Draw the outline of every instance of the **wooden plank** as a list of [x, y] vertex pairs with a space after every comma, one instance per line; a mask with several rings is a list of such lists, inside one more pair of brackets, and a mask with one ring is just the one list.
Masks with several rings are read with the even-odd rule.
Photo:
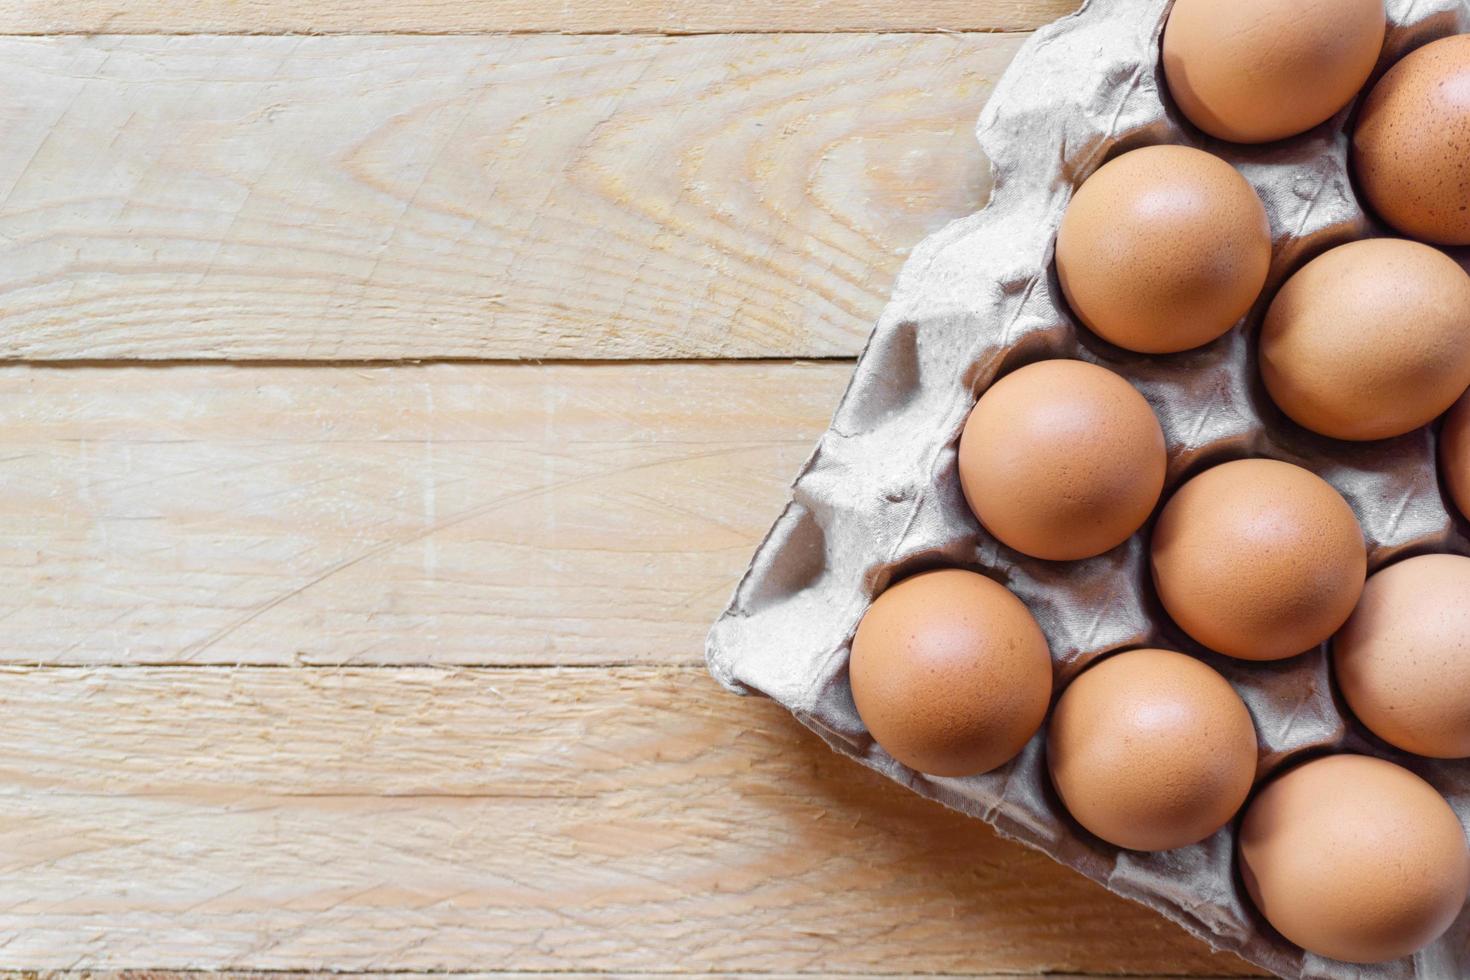
[[[447, 977], [453, 980], [645, 980], [674, 976], [682, 980], [729, 980], [752, 975], [765, 980], [811, 980], [813, 973], [735, 973], [663, 972], [649, 973], [534, 971], [493, 972], [443, 971], [426, 972], [394, 971], [369, 972], [361, 971], [254, 971], [210, 971], [210, 980], [387, 980], [436, 980]], [[0, 980], [199, 980], [197, 971], [141, 970], [84, 970], [0, 971]], [[1062, 973], [1032, 974], [977, 972], [980, 968], [973, 968], [968, 972], [943, 976], [992, 980], [1094, 980], [1098, 978], [1136, 980], [1225, 980], [1229, 975], [1178, 974], [1154, 975], [1107, 973]], [[910, 980], [911, 975], [879, 972], [847, 973], [822, 972], [822, 980]]]
[[849, 363], [709, 363], [597, 365], [435, 365], [365, 368], [204, 366], [88, 368], [0, 367], [0, 659], [12, 663], [543, 663], [700, 662], [704, 632], [723, 607], [755, 546], [788, 497], [787, 486], [823, 431], [852, 367]]
[[1248, 971], [1159, 919], [970, 820], [923, 801], [836, 756], [769, 702], [738, 699], [716, 688], [701, 669], [510, 670], [246, 668], [10, 669], [0, 674], [0, 867], [7, 883], [0, 909], [0, 954], [8, 967], [451, 969], [740, 972], [1029, 973], [1069, 972], [1234, 974]]
[[745, 35], [696, 37], [192, 37], [0, 38], [0, 359], [144, 358], [183, 359], [630, 358], [852, 355], [862, 346], [904, 254], [920, 237], [984, 203], [990, 176], [970, 131], [989, 90], [1021, 40], [1003, 35]]
[[754, 0], [737, 4], [722, 0], [567, 0], [553, 4], [529, 0], [315, 0], [308, 4], [281, 0], [0, 0], [0, 33], [27, 34], [92, 33], [192, 34], [197, 33], [244, 34], [534, 32], [589, 33], [666, 33], [893, 31], [1013, 31], [1033, 29], [1075, 9], [1079, 0], [926, 0], [901, 4], [872, 0]]

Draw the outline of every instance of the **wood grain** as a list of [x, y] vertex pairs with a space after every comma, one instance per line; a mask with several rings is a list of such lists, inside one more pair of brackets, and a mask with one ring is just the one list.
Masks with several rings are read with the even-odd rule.
[[[666, 972], [500, 971], [496, 972], [444, 971], [421, 972], [405, 971], [260, 971], [220, 970], [209, 972], [210, 980], [388, 980], [439, 980], [447, 977], [453, 980], [644, 980], [672, 976]], [[199, 971], [146, 969], [121, 970], [30, 970], [0, 971], [0, 980], [199, 980]], [[1177, 974], [1160, 975], [1120, 974], [1115, 972], [1024, 974], [1013, 972], [978, 972], [973, 969], [962, 974], [943, 974], [947, 977], [1016, 980], [1094, 980], [1100, 978], [1135, 980], [1222, 980], [1233, 975]], [[819, 975], [826, 980], [899, 980], [912, 975], [866, 971], [861, 973], [825, 972]], [[734, 972], [712, 973], [682, 971], [674, 975], [683, 980], [731, 980], [752, 974]], [[763, 980], [811, 980], [813, 973], [767, 973], [757, 974]]]
[[283, 0], [0, 0], [0, 33], [25, 34], [90, 33], [192, 34], [439, 33], [476, 32], [658, 33], [890, 31], [1009, 31], [1033, 29], [1075, 9], [1079, 0], [925, 0], [900, 4], [877, 0], [673, 0], [564, 0], [555, 4], [528, 0], [315, 0], [307, 4]]
[[788, 497], [787, 486], [824, 429], [852, 367], [844, 362], [785, 364], [758, 362], [606, 365], [437, 365], [366, 368], [209, 366], [89, 368], [0, 367], [0, 658], [9, 663], [550, 663], [699, 662], [706, 629], [723, 607], [751, 553]]
[[1246, 973], [1238, 960], [1211, 954], [1181, 931], [966, 818], [920, 800], [833, 754], [771, 703], [734, 698], [695, 668], [572, 670], [317, 669], [303, 668], [10, 669], [0, 674], [0, 863], [7, 885], [0, 907], [0, 956], [7, 966], [316, 968], [421, 970], [514, 962], [518, 970], [834, 972], [1086, 972], [1105, 964], [1111, 973]]
[[0, 38], [0, 359], [302, 359], [779, 357], [853, 355], [867, 336], [905, 252], [923, 235], [983, 204], [990, 176], [970, 131], [988, 92], [1021, 41], [1001, 35], [747, 35], [696, 37], [198, 37]]
[[[498, 37], [0, 37], [0, 359], [77, 362], [84, 366], [0, 368], [0, 660], [15, 665], [0, 671], [0, 967], [80, 980], [187, 980], [198, 969], [365, 971], [371, 977], [559, 980], [663, 975], [1080, 977], [1245, 975], [1250, 970], [1054, 864], [835, 757], [773, 705], [724, 695], [697, 666], [701, 639], [836, 401], [850, 364], [348, 365], [361, 360], [849, 356], [861, 345], [908, 247], [985, 199], [989, 181], [969, 130], [1019, 38], [830, 32], [1031, 29], [1076, 1], [668, 0], [401, 0], [139, 0], [0, 0], [0, 34], [428, 34], [518, 32]], [[96, 367], [97, 360], [333, 361], [326, 366]], [[671, 34], [746, 31], [729, 37], [550, 37], [533, 32]]]

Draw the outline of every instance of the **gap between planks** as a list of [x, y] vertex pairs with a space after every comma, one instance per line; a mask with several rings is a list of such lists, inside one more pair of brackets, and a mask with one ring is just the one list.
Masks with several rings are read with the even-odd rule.
[[542, 980], [639, 980], [643, 978], [676, 978], [680, 980], [720, 980], [724, 978], [751, 978], [755, 980], [912, 980], [925, 977], [934, 980], [1238, 980], [1242, 977], [1267, 975], [1244, 973], [1211, 973], [1047, 972], [983, 971], [900, 973], [876, 971], [834, 971], [780, 972], [732, 969], [715, 972], [665, 970], [640, 970], [636, 972], [591, 969], [486, 971], [467, 968], [424, 969], [309, 970], [295, 969], [132, 968], [104, 969], [69, 968], [65, 969], [0, 970], [0, 980], [188, 980], [376, 980], [382, 978], [409, 980], [440, 978], [447, 980]]
[[439, 977], [449, 980], [636, 980], [640, 977], [675, 977], [679, 980], [719, 980], [723, 977], [753, 977], [760, 980], [913, 980], [917, 976], [945, 980], [1233, 980], [1240, 974], [1156, 973], [996, 973], [830, 973], [821, 970], [810, 973], [760, 973], [756, 971], [727, 970], [716, 973], [685, 973], [681, 971], [642, 970], [637, 973], [609, 973], [605, 971], [559, 970], [424, 970], [324, 971], [318, 973], [296, 970], [0, 970], [0, 980], [169, 980], [208, 977], [212, 980], [374, 980], [378, 977], [392, 977], [396, 980], [430, 980]]
[[851, 368], [858, 360], [850, 355], [792, 357], [773, 355], [740, 357], [625, 358], [614, 359], [574, 358], [421, 357], [417, 358], [346, 360], [256, 360], [233, 358], [145, 359], [64, 359], [60, 360], [0, 359], [0, 368], [11, 367], [53, 371], [130, 368], [144, 370], [160, 370], [197, 367], [225, 367], [239, 369], [316, 369], [390, 368], [401, 369], [426, 368], [443, 365], [458, 366], [590, 367], [636, 366], [640, 367], [689, 365], [730, 366], [842, 363]]
[[580, 34], [688, 34], [746, 32], [792, 33], [850, 31], [1013, 31], [1034, 29], [1077, 8], [1079, 0], [914, 0], [901, 4], [872, 0], [749, 0], [740, 4], [721, 0], [567, 0], [553, 4], [530, 0], [323, 0], [305, 4], [283, 0], [29, 0], [0, 0], [0, 33], [19, 34], [356, 34], [395, 33], [422, 34], [558, 32]]

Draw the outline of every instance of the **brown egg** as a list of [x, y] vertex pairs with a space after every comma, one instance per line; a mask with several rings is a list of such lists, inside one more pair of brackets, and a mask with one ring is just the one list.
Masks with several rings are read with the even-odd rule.
[[1466, 518], [1470, 520], [1470, 392], [1466, 392], [1448, 413], [1440, 437], [1440, 467], [1445, 485], [1455, 505]]
[[1470, 854], [1459, 818], [1434, 788], [1408, 770], [1379, 759], [1355, 755], [1333, 755], [1298, 766], [1266, 786], [1248, 808], [1240, 830], [1238, 856], [1243, 883], [1260, 912], [1287, 940], [1322, 956], [1355, 963], [1376, 963], [1408, 956], [1438, 938], [1454, 921], [1465, 899], [1470, 878]]
[[1228, 822], [1245, 801], [1255, 777], [1257, 741], [1251, 717], [1239, 695], [1221, 675], [1192, 656], [1151, 648], [1118, 654], [1086, 670], [1067, 687], [1054, 710], [1047, 733], [1047, 756], [1052, 780], [1068, 812], [1093, 834], [1120, 847], [1149, 851], [1173, 849], [1206, 839]]
[[1310, 430], [1338, 439], [1371, 440], [1403, 434], [1429, 422], [1451, 406], [1470, 383], [1470, 277], [1448, 256], [1429, 246], [1398, 239], [1374, 239], [1349, 243], [1322, 254], [1293, 275], [1274, 298], [1261, 331], [1259, 357], [1261, 375], [1273, 400], [1289, 417]]
[[1353, 161], [1358, 179], [1371, 207], [1387, 222], [1409, 237], [1450, 245], [1470, 245], [1470, 34], [1441, 39], [1418, 49], [1394, 65], [1375, 86], [1363, 106], [1353, 138]]
[[915, 770], [937, 776], [964, 776], [990, 771], [1013, 758], [1039, 728], [1047, 709], [1052, 687], [1051, 663], [1045, 636], [1023, 603], [1007, 589], [982, 575], [956, 568], [918, 574], [891, 587], [875, 600], [862, 619], [851, 645], [850, 680], [857, 711], [874, 739], [895, 759]]
[[1372, 73], [1385, 37], [1386, 19], [1381, 0], [1176, 0], [1167, 22], [1162, 45], [1163, 66], [1169, 91], [1185, 116], [1205, 133], [1236, 143], [1263, 143], [1301, 133], [1329, 119], [1350, 102]]
[[1077, 190], [1062, 219], [1055, 248], [1059, 281], [1073, 311], [1085, 325], [1108, 342], [1133, 351], [1149, 353], [1177, 352], [1206, 344], [1229, 330], [1250, 308], [1264, 285], [1271, 259], [1271, 233], [1266, 210], [1252, 187], [1233, 167], [1209, 153], [1182, 146], [1152, 146], [1126, 153], [1104, 165]]
[[1043, 559], [1070, 560], [1097, 555], [1122, 543], [1145, 522], [1161, 494], [1167, 461], [1164, 436], [1150, 405], [1125, 379], [1103, 368], [1076, 360], [1048, 360], [1026, 366], [1000, 379], [981, 397], [966, 423], [959, 446], [958, 465], [963, 492], [977, 518], [998, 540], [1025, 554]]
[[1470, 558], [1445, 553], [1411, 558], [1385, 568], [1369, 578], [1355, 611], [1333, 642], [1334, 666], [1339, 687], [1352, 712], [1378, 737], [1406, 751], [1435, 758], [1470, 758]]
[[1193, 639], [1216, 651], [1246, 660], [1274, 660], [1296, 655], [1327, 640], [1349, 616], [1362, 590], [1366, 573], [1366, 551], [1362, 533], [1351, 508], [1333, 487], [1306, 469], [1279, 461], [1251, 458], [1218, 465], [1191, 479], [1167, 502], [1155, 527], [1152, 542], [1152, 577], [1165, 610]]

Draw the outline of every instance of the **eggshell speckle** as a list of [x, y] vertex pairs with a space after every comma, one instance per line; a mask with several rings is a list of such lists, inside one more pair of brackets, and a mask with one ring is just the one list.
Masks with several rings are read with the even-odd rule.
[[1322, 254], [1293, 275], [1274, 298], [1261, 331], [1259, 360], [1263, 381], [1274, 402], [1294, 421], [1318, 433], [1339, 439], [1370, 440], [1402, 434], [1429, 422], [1450, 407], [1470, 383], [1470, 276], [1453, 260], [1430, 246], [1398, 239], [1374, 239], [1349, 243]]
[[1470, 34], [1437, 40], [1409, 54], [1393, 66], [1374, 87], [1361, 111], [1353, 139], [1353, 161], [1358, 179], [1372, 209], [1402, 233], [1415, 238], [1447, 245], [1470, 245]]
[[1440, 467], [1445, 486], [1454, 504], [1466, 518], [1470, 520], [1470, 392], [1466, 392], [1447, 415], [1440, 437]]
[[1172, 849], [1204, 840], [1229, 821], [1245, 801], [1255, 777], [1257, 741], [1250, 713], [1226, 679], [1197, 659], [1175, 652], [1150, 649], [1120, 653], [1086, 670], [1071, 683], [1058, 702], [1048, 728], [1047, 753], [1052, 780], [1068, 812], [1093, 834], [1120, 847], [1148, 851]]
[[1238, 854], [1242, 880], [1259, 911], [1285, 938], [1319, 955], [1356, 963], [1380, 962], [1410, 955], [1440, 936], [1454, 921], [1466, 897], [1470, 874], [1470, 854], [1459, 818], [1434, 788], [1408, 770], [1382, 760], [1356, 755], [1334, 755], [1312, 761], [1290, 771], [1264, 788], [1250, 805], [1240, 828]]
[[1176, 0], [1167, 22], [1161, 52], [1168, 89], [1184, 116], [1208, 134], [1238, 143], [1262, 143], [1301, 133], [1329, 119], [1352, 100], [1372, 72], [1384, 40], [1387, 21], [1381, 0]]
[[949, 568], [920, 574], [895, 584], [876, 599], [862, 619], [853, 641], [849, 668], [852, 692], [858, 713], [874, 739], [898, 761], [918, 771], [938, 776], [964, 776], [990, 771], [1013, 758], [1039, 728], [1047, 709], [1052, 687], [1051, 663], [1045, 636], [1024, 604], [1004, 587], [976, 573]]
[[1123, 542], [1146, 521], [1161, 494], [1167, 461], [1164, 435], [1148, 402], [1126, 380], [1103, 368], [1075, 360], [1051, 360], [1028, 365], [1000, 379], [982, 396], [966, 422], [959, 445], [958, 464], [963, 492], [978, 520], [1003, 543], [1029, 556], [1054, 560], [1072, 560], [1099, 554]]
[[1104, 165], [1080, 186], [1064, 215], [1057, 237], [1056, 262], [1060, 284], [1073, 311], [1088, 328], [1112, 344], [1134, 351], [1150, 353], [1176, 352], [1206, 344], [1226, 332], [1246, 314], [1264, 286], [1271, 258], [1271, 233], [1266, 211], [1251, 185], [1228, 163], [1203, 151], [1183, 146], [1152, 146], [1128, 152]]
[[1333, 487], [1306, 469], [1276, 460], [1248, 459], [1221, 464], [1188, 481], [1166, 504], [1154, 529], [1151, 558], [1154, 583], [1166, 611], [1194, 640], [1221, 653], [1246, 660], [1275, 660], [1295, 655], [1327, 640], [1349, 616], [1362, 590], [1366, 573], [1366, 550], [1361, 530], [1349, 505]]
[[1369, 578], [1357, 608], [1332, 644], [1337, 682], [1351, 710], [1371, 731], [1394, 746], [1420, 755], [1441, 758], [1470, 758], [1470, 558], [1445, 553], [1411, 558], [1385, 568]]

